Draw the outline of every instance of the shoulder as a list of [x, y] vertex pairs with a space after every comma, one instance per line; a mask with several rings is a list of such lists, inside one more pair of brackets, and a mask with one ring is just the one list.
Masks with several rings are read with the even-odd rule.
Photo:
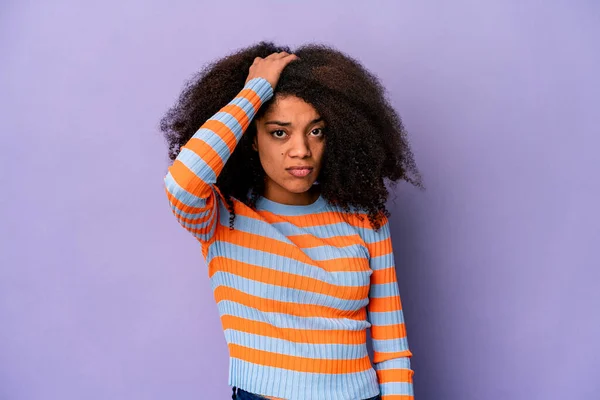
[[363, 208], [353, 206], [347, 211], [342, 208], [342, 207], [334, 205], [329, 205], [328, 209], [334, 213], [336, 217], [342, 220], [349, 225], [366, 241], [375, 241], [380, 240], [389, 236], [389, 219], [383, 212], [379, 214], [378, 218], [379, 224], [379, 228], [375, 231], [368, 217], [368, 211]]

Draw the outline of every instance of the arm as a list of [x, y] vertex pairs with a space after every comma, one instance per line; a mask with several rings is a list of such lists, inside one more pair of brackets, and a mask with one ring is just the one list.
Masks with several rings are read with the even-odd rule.
[[270, 83], [262, 77], [249, 80], [235, 98], [203, 124], [190, 140], [182, 148], [164, 179], [168, 198], [173, 212], [179, 223], [191, 233], [202, 243], [210, 243], [213, 237], [218, 219], [218, 189], [215, 185], [218, 176], [255, 115], [261, 106], [273, 96], [273, 89]]
[[382, 400], [414, 400], [413, 383], [412, 379], [415, 372], [411, 370], [410, 362], [411, 352], [408, 346], [406, 331], [395, 269], [394, 257], [388, 219], [384, 218], [379, 232], [372, 231], [367, 245], [369, 249], [371, 270], [373, 270], [369, 295], [370, 301], [367, 307], [367, 317], [371, 325], [371, 334], [374, 353], [374, 365], [379, 381]]

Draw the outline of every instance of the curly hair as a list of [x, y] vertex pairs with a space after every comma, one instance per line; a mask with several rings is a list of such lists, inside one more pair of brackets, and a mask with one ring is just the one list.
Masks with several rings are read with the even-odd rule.
[[[326, 143], [322, 161], [323, 166], [317, 179], [324, 199], [348, 212], [353, 212], [362, 219], [357, 210], [363, 210], [375, 231], [380, 227], [382, 214], [389, 218], [386, 202], [389, 194], [383, 178], [395, 184], [401, 179], [423, 189], [422, 182], [401, 119], [388, 102], [385, 91], [379, 80], [356, 60], [329, 46], [318, 44], [306, 44], [292, 52], [289, 48], [264, 41], [232, 53], [225, 57], [206, 65], [187, 82], [176, 103], [160, 121], [160, 128], [168, 142], [170, 159], [174, 160], [182, 147], [196, 133], [200, 126], [234, 98], [244, 86], [250, 67], [256, 57], [266, 57], [272, 53], [284, 51], [296, 54], [299, 58], [284, 68], [274, 92], [274, 96], [258, 110], [255, 119], [260, 118], [269, 108], [277, 96], [295, 96], [312, 105], [324, 120], [326, 125]], [[255, 209], [257, 199], [264, 193], [265, 173], [251, 146], [257, 129], [251, 123], [217, 178], [216, 185], [225, 199], [230, 213], [230, 228], [233, 229], [235, 215], [232, 197]]]

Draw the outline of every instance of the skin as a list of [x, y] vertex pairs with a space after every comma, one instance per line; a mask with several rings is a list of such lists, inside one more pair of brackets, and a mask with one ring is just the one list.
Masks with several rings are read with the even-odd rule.
[[[311, 105], [295, 96], [278, 97], [261, 118], [256, 121], [257, 134], [254, 140], [253, 149], [258, 152], [261, 164], [266, 174], [264, 197], [275, 202], [291, 205], [308, 205], [316, 201], [319, 195], [319, 185], [313, 185], [317, 179], [322, 166], [322, 160], [325, 147], [325, 125], [316, 109]], [[313, 167], [312, 171], [305, 177], [295, 177], [285, 169], [294, 166], [307, 166]]]

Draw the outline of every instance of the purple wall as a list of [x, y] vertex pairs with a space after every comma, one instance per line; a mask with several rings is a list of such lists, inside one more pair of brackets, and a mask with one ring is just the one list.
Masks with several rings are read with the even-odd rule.
[[167, 166], [166, 147], [156, 127], [160, 116], [174, 101], [185, 80], [204, 63], [260, 39], [273, 39], [293, 46], [311, 40], [328, 42], [356, 57], [381, 78], [410, 131], [416, 156], [429, 188], [424, 194], [400, 184], [395, 202], [390, 199], [398, 271], [414, 365], [416, 397], [421, 400], [591, 399], [600, 397], [600, 297], [598, 288], [600, 263], [599, 92], [600, 5], [594, 1], [433, 1], [357, 3], [341, 9], [342, 2], [221, 2], [208, 6], [192, 1], [167, 2], [111, 1], [91, 6], [75, 1], [3, 2], [0, 8], [0, 120], [2, 129], [0, 167], [0, 399], [19, 400], [57, 399], [226, 399], [231, 395], [227, 382], [227, 350], [199, 247], [172, 217], [161, 184]]

